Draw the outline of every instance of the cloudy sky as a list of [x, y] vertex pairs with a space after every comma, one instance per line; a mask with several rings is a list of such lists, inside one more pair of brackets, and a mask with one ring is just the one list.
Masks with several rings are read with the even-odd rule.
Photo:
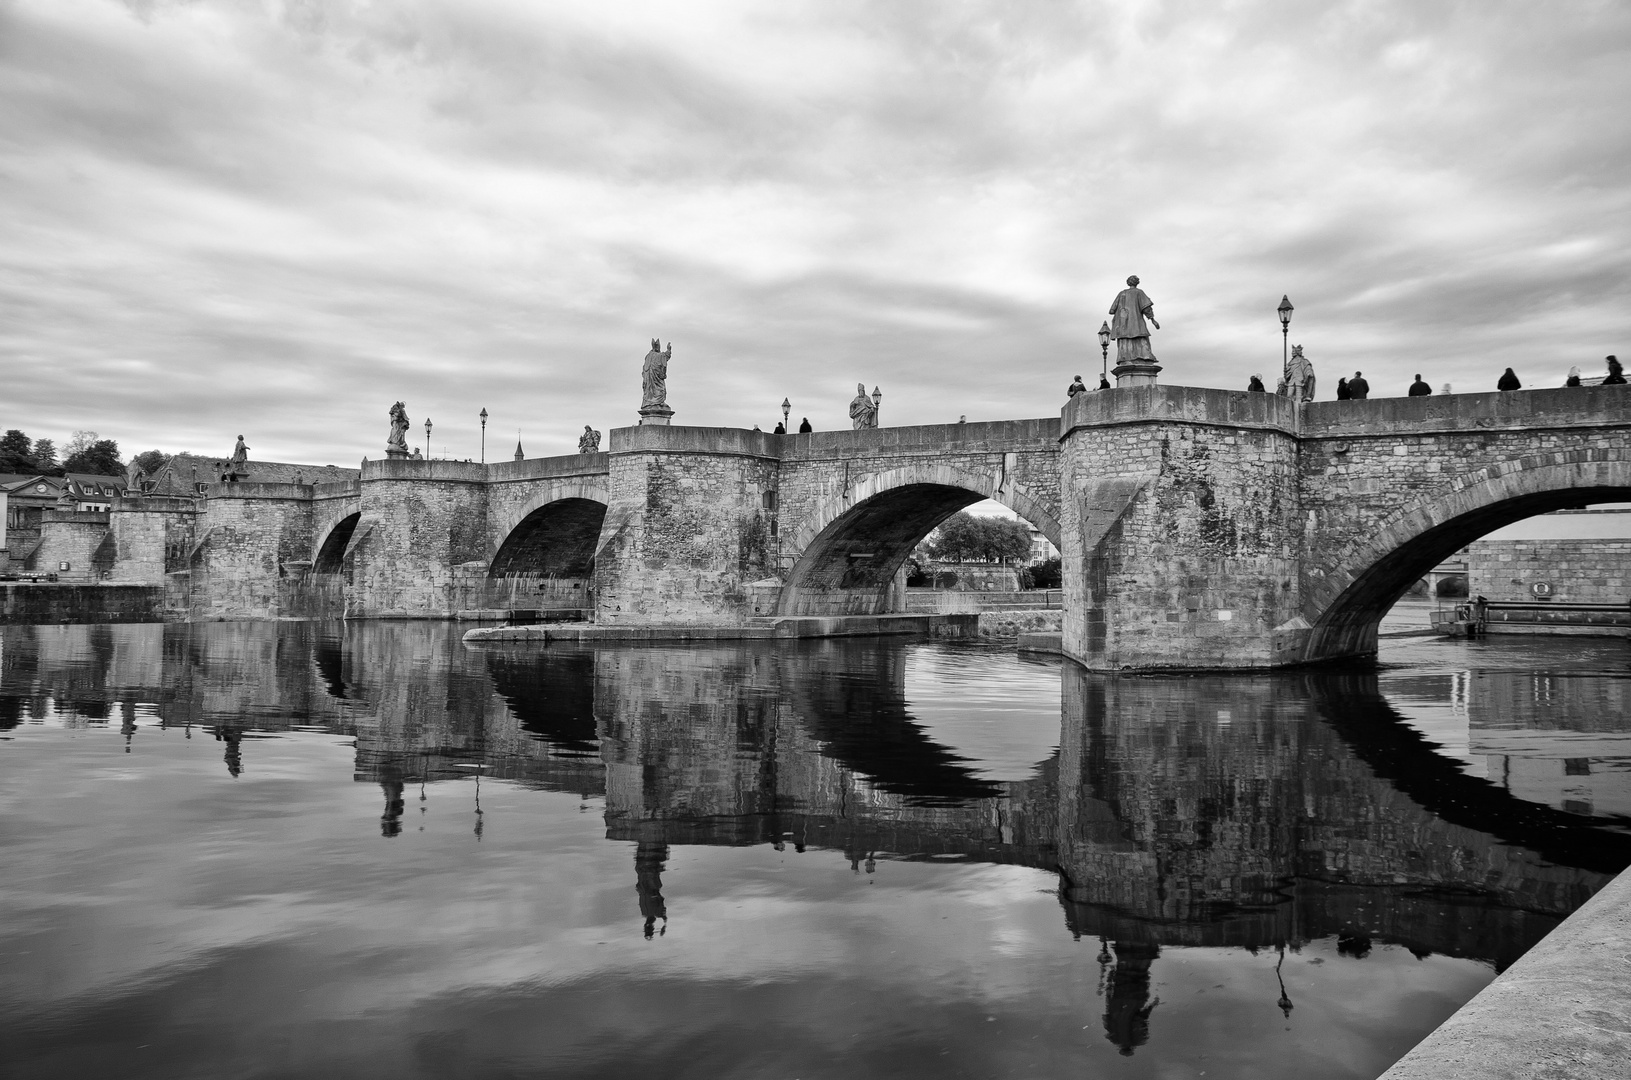
[[1538, 386], [1631, 350], [1631, 6], [1621, 2], [1076, 2], [549, 3], [535, 0], [0, 0], [0, 425], [59, 440], [85, 427], [135, 449], [226, 453], [241, 431], [259, 459], [346, 463], [382, 453], [390, 402], [403, 398], [419, 437], [428, 412], [437, 455], [477, 456], [479, 410], [489, 410], [488, 457], [508, 457], [518, 428], [529, 455], [571, 452], [584, 422], [605, 430], [635, 421], [641, 359], [654, 335], [674, 344], [669, 397], [679, 424], [771, 427], [784, 395], [818, 427], [844, 426], [856, 382], [881, 386], [886, 425], [1053, 415], [1071, 375], [1098, 370], [1097, 328], [1126, 275], [1138, 272], [1163, 324], [1154, 342], [1168, 383], [1241, 387], [1255, 370], [1272, 379], [1282, 350], [1275, 308], [1284, 293], [1297, 305], [1290, 342], [1304, 344], [1329, 397], [1336, 375], [1363, 368], [1377, 395], [1402, 394], [1415, 371], [1460, 390], [1489, 390], [1505, 365]]

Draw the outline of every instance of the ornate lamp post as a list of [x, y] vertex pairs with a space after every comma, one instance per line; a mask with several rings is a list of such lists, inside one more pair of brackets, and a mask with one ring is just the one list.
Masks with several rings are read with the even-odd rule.
[[1294, 309], [1288, 297], [1283, 295], [1282, 300], [1277, 310], [1282, 327], [1283, 343], [1282, 383], [1288, 378], [1288, 357], [1287, 348], [1289, 325]]
[[426, 452], [425, 456], [428, 461], [430, 458], [430, 443], [433, 424], [431, 420], [427, 415], [424, 426], [426, 438]]
[[788, 429], [788, 424], [791, 406], [788, 398], [784, 397], [784, 401], [780, 405], [784, 416], [783, 429], [785, 433]]
[[1111, 332], [1105, 320], [1097, 334], [1101, 347], [1101, 358], [1102, 362], [1101, 375], [1101, 380], [1107, 381], [1108, 368], [1107, 363], [1108, 347], [1111, 337]]
[[489, 414], [484, 407], [479, 414], [481, 429], [481, 462], [484, 463], [485, 459], [485, 429]]
[[881, 426], [879, 419], [881, 408], [881, 390], [876, 385], [872, 394], [874, 407], [874, 427]]

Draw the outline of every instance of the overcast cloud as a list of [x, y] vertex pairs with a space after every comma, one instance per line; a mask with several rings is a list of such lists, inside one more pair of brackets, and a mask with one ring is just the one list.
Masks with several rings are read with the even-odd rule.
[[1459, 390], [1488, 390], [1508, 364], [1530, 385], [1558, 385], [1571, 363], [1599, 373], [1604, 353], [1631, 353], [1627, 102], [1631, 102], [1631, 6], [1623, 3], [1268, 2], [966, 3], [544, 3], [537, 0], [0, 0], [0, 425], [59, 440], [90, 427], [131, 453], [148, 447], [226, 454], [240, 432], [260, 459], [343, 463], [382, 454], [390, 402], [403, 398], [419, 437], [428, 412], [437, 455], [477, 456], [479, 409], [489, 409], [488, 458], [508, 458], [518, 428], [530, 456], [572, 452], [584, 422], [605, 430], [635, 422], [641, 359], [652, 336], [675, 343], [669, 397], [678, 424], [772, 427], [784, 395], [819, 428], [844, 426], [856, 382], [881, 386], [886, 425], [1055, 415], [1071, 375], [1098, 371], [1097, 328], [1126, 275], [1138, 272], [1163, 324], [1153, 343], [1168, 383], [1242, 388], [1253, 371], [1273, 381], [1282, 349], [1274, 307], [1288, 293], [1297, 307], [1290, 342], [1304, 344], [1328, 398], [1337, 376], [1363, 368], [1377, 396], [1402, 394], [1416, 371]]

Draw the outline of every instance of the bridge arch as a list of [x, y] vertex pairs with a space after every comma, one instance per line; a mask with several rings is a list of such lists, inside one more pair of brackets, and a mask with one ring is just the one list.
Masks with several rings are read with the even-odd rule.
[[1062, 534], [1057, 519], [1039, 498], [996, 467], [986, 475], [948, 465], [925, 463], [882, 471], [857, 478], [841, 495], [824, 500], [795, 531], [786, 549], [799, 553], [778, 601], [778, 615], [876, 614], [886, 610], [889, 589], [900, 567], [924, 536], [957, 511], [988, 498], [1007, 506], [1040, 530], [1058, 548]]
[[493, 535], [498, 542], [487, 573], [490, 578], [529, 576], [563, 579], [587, 579], [592, 573], [594, 556], [610, 498], [604, 478], [585, 478], [549, 484], [507, 510], [496, 520]]
[[312, 562], [312, 573], [340, 573], [344, 568], [344, 558], [362, 516], [359, 509], [335, 520], [325, 532], [319, 533], [320, 538]]
[[1362, 540], [1313, 565], [1305, 575], [1303, 607], [1311, 627], [1302, 658], [1318, 660], [1374, 654], [1379, 621], [1412, 584], [1449, 555], [1486, 534], [1527, 517], [1591, 503], [1631, 501], [1631, 451], [1594, 449], [1530, 455], [1475, 471], [1387, 517]]

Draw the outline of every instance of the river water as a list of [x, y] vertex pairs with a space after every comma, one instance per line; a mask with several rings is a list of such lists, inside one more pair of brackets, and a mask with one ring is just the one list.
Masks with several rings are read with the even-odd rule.
[[1101, 677], [989, 647], [891, 639], [665, 648], [466, 649], [449, 625], [375, 622], [7, 627], [0, 635], [0, 1071], [6, 1077], [1243, 1077], [1374, 1077], [1631, 861], [1631, 648], [1598, 639], [1385, 640], [1380, 669], [1229, 677]]

